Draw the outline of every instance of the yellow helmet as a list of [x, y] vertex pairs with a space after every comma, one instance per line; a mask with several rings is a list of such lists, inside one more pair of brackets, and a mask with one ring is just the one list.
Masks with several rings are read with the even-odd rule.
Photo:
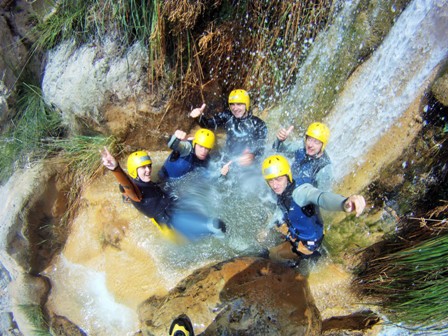
[[321, 151], [323, 152], [329, 140], [330, 135], [330, 131], [328, 127], [324, 124], [322, 123], [316, 122], [311, 124], [308, 128], [306, 132], [306, 135], [314, 138], [322, 142], [323, 144]]
[[196, 132], [192, 143], [193, 147], [197, 144], [198, 144], [206, 148], [211, 149], [214, 147], [215, 141], [215, 136], [213, 132], [207, 129], [201, 128], [203, 129], [200, 129]]
[[248, 92], [244, 90], [240, 89], [237, 89], [230, 92], [228, 100], [229, 105], [233, 103], [244, 103], [246, 106], [246, 111], [250, 110], [249, 109], [250, 103], [250, 98]]
[[290, 182], [292, 182], [292, 175], [290, 165], [288, 161], [284, 156], [278, 155], [272, 155], [265, 159], [262, 164], [262, 173], [265, 180], [269, 180], [275, 178], [285, 175], [289, 176], [288, 177]]
[[146, 151], [136, 151], [129, 155], [127, 162], [127, 169], [129, 174], [132, 178], [136, 179], [138, 175], [137, 172], [137, 168], [147, 165], [153, 164], [152, 163], [151, 159]]

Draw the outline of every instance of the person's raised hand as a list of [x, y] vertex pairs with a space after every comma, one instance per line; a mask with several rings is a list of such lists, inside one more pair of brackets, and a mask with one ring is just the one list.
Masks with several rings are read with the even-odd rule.
[[174, 134], [174, 135], [177, 139], [181, 140], [181, 141], [185, 139], [187, 134], [185, 134], [187, 133], [181, 130], [176, 130]]
[[221, 169], [221, 171], [220, 171], [222, 176], [226, 176], [230, 169], [230, 164], [231, 166], [232, 161], [230, 161], [224, 165]]
[[100, 151], [102, 162], [103, 165], [110, 170], [113, 170], [117, 168], [118, 167], [118, 163], [116, 159], [113, 157], [106, 147], [104, 147], [102, 151], [100, 149]]
[[288, 129], [283, 128], [279, 130], [277, 134], [277, 138], [281, 141], [285, 141], [294, 128], [295, 127], [291, 125]]
[[189, 117], [193, 118], [197, 118], [198, 117], [202, 114], [203, 114], [204, 110], [205, 110], [206, 104], [203, 104], [201, 107], [197, 108], [194, 109], [190, 112]]
[[252, 164], [254, 160], [254, 155], [255, 154], [251, 153], [247, 148], [243, 153], [238, 159], [238, 164], [241, 166], [248, 166]]
[[360, 195], [353, 195], [349, 197], [348, 197], [344, 204], [344, 211], [347, 212], [351, 212], [355, 211], [356, 213], [356, 217], [359, 217], [362, 213], [366, 205], [366, 203], [364, 197]]

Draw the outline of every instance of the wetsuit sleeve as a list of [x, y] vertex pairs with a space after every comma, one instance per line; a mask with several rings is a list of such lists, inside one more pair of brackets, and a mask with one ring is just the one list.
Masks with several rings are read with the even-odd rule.
[[331, 211], [344, 211], [343, 205], [346, 199], [344, 196], [330, 192], [321, 191], [310, 184], [306, 183], [301, 185], [294, 190], [292, 195], [295, 202], [301, 207], [305, 206], [309, 204], [313, 204], [318, 206], [326, 210]]
[[333, 177], [332, 166], [330, 163], [322, 168], [318, 171], [315, 178], [317, 185], [318, 189], [322, 190], [323, 191], [330, 191], [332, 186], [333, 181]]
[[123, 194], [130, 198], [132, 200], [136, 202], [140, 202], [142, 199], [142, 195], [139, 189], [132, 181], [122, 169], [119, 165], [116, 169], [111, 171], [119, 183], [123, 188]]
[[281, 141], [277, 138], [276, 138], [272, 146], [273, 150], [279, 153], [285, 153], [290, 154], [295, 153], [295, 152], [298, 148], [298, 146], [293, 146], [289, 143], [285, 143], [285, 141]]
[[229, 119], [232, 116], [230, 111], [223, 111], [225, 112], [221, 112], [214, 116], [210, 118], [205, 118], [202, 114], [199, 118], [199, 125], [202, 127], [209, 129], [215, 130], [220, 127], [224, 125]]
[[169, 148], [173, 149], [175, 151], [179, 152], [180, 156], [184, 157], [190, 154], [192, 147], [191, 143], [188, 141], [181, 141], [175, 136], [173, 134], [168, 143]]

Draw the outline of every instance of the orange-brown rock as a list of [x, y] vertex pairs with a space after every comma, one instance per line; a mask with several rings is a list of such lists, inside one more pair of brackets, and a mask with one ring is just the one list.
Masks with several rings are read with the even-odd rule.
[[139, 308], [139, 314], [144, 336], [166, 334], [173, 319], [182, 314], [187, 314], [192, 321], [196, 334], [207, 335], [239, 334], [243, 335], [319, 335], [321, 328], [321, 319], [320, 314], [314, 303], [306, 278], [292, 269], [283, 265], [274, 263], [267, 259], [243, 257], [202, 268], [196, 271], [182, 281], [164, 297], [153, 296], [141, 304]]

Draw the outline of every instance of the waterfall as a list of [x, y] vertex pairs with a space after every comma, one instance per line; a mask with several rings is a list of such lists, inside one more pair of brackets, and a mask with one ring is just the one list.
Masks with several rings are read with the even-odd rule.
[[332, 132], [332, 137], [328, 148], [334, 164], [335, 179], [339, 180], [351, 172], [366, 159], [364, 155], [375, 143], [397, 120], [411, 104], [428, 86], [428, 80], [436, 67], [441, 64], [448, 55], [448, 0], [414, 0], [401, 15], [386, 38], [369, 60], [365, 62], [355, 78], [343, 91], [327, 121]]
[[[109, 174], [99, 179], [84, 192], [83, 199], [88, 206], [80, 210], [62, 254], [55, 263], [44, 272], [52, 281], [53, 291], [50, 296], [53, 311], [67, 317], [90, 334], [100, 335], [119, 334], [134, 334], [138, 328], [138, 319], [135, 310], [143, 298], [164, 294], [193, 270], [208, 263], [243, 255], [258, 253], [265, 246], [254, 239], [264, 226], [270, 214], [268, 210], [260, 207], [260, 203], [273, 204], [271, 199], [260, 200], [264, 195], [257, 189], [251, 191], [256, 195], [235, 195], [227, 188], [219, 189], [219, 196], [229, 201], [219, 206], [220, 214], [229, 225], [227, 237], [223, 240], [211, 239], [193, 245], [177, 247], [169, 245], [162, 240], [158, 231], [130, 205], [123, 205], [113, 177]], [[368, 159], [365, 155], [423, 92], [428, 86], [430, 77], [448, 55], [448, 47], [444, 42], [448, 41], [448, 0], [414, 0], [402, 13], [381, 45], [373, 54], [356, 72], [344, 87], [338, 88], [339, 96], [325, 121], [330, 127], [332, 135], [328, 148], [334, 164], [335, 177], [339, 181]], [[316, 92], [311, 73], [317, 76], [320, 67], [326, 71], [334, 71], [329, 65], [333, 53], [337, 52], [338, 44], [345, 32], [344, 19], [353, 15], [359, 1], [345, 2], [332, 27], [316, 41], [314, 47], [299, 73], [297, 86], [291, 92], [288, 103], [305, 115], [312, 106], [312, 92]], [[127, 223], [126, 231], [119, 247], [106, 245], [105, 238], [108, 226], [121, 221]], [[279, 107], [280, 111], [296, 118], [300, 117], [286, 104]], [[269, 115], [270, 133], [275, 134], [276, 112]], [[152, 153], [152, 158], [161, 165], [167, 153]], [[214, 205], [216, 200], [211, 197], [207, 200]], [[251, 190], [247, 185], [243, 183], [243, 189]]]
[[[448, 46], [443, 42], [448, 40], [448, 4], [446, 0], [415, 0], [410, 3], [397, 19], [389, 33], [367, 61], [360, 65], [345, 83], [338, 78], [332, 77], [332, 73], [340, 71], [339, 67], [346, 67], [345, 72], [355, 68], [351, 65], [343, 64], [344, 60], [337, 59], [338, 54], [349, 52], [346, 47], [354, 41], [348, 41], [349, 31], [356, 29], [353, 22], [358, 10], [359, 1], [352, 1], [341, 3], [340, 10], [330, 27], [318, 36], [308, 56], [297, 74], [297, 82], [282, 104], [271, 111], [267, 119], [273, 137], [278, 127], [287, 127], [292, 124], [296, 126], [290, 140], [299, 139], [310, 122], [323, 121], [330, 127], [331, 135], [327, 148], [333, 163], [333, 169], [336, 182], [341, 182], [346, 176], [354, 176], [355, 171], [370, 160], [377, 163], [372, 172], [364, 172], [368, 183], [381, 166], [378, 161], [389, 162], [397, 157], [406, 144], [396, 150], [395, 157], [385, 155], [391, 147], [369, 158], [368, 152], [386, 135], [415, 101], [419, 100], [428, 88], [431, 78], [448, 56]], [[359, 180], [354, 188], [366, 186]], [[321, 104], [324, 99], [330, 99], [331, 103]], [[363, 42], [360, 42], [359, 49], [364, 48]], [[405, 124], [402, 133], [407, 134]], [[375, 12], [370, 15], [382, 15]], [[395, 11], [393, 6], [388, 10]], [[355, 62], [353, 59], [345, 62]]]

